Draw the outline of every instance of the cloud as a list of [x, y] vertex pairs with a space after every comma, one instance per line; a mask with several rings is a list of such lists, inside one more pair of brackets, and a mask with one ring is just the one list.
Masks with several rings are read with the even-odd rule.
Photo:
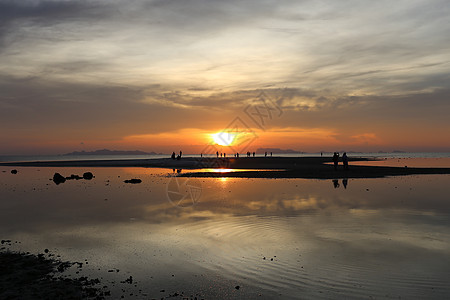
[[177, 132], [180, 128], [215, 129], [225, 126], [235, 117], [243, 115], [243, 109], [254, 100], [259, 90], [265, 90], [283, 109], [283, 117], [267, 127], [306, 128], [332, 131], [350, 137], [370, 133], [383, 140], [395, 140], [388, 131], [403, 136], [407, 129], [421, 127], [422, 136], [430, 136], [432, 132], [445, 133], [448, 128], [445, 113], [448, 109], [450, 26], [447, 20], [450, 8], [446, 1], [340, 1], [208, 1], [204, 0], [168, 1], [29, 1], [0, 1], [0, 113], [3, 136], [24, 136], [25, 131], [63, 141], [67, 133], [83, 140], [87, 137], [117, 140], [127, 136]]

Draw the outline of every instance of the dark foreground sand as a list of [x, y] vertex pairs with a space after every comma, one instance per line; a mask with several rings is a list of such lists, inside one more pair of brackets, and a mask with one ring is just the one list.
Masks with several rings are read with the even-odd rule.
[[[53, 255], [49, 253], [35, 255], [28, 253], [9, 251], [3, 246], [0, 251], [0, 299], [103, 299], [111, 293], [107, 290], [99, 287], [100, 279], [90, 279], [86, 277], [71, 278], [65, 277], [61, 274], [67, 269], [75, 264], [81, 269], [83, 264], [77, 263], [63, 262], [53, 258]], [[9, 240], [2, 240], [2, 245], [9, 244]]]
[[196, 172], [182, 174], [179, 176], [206, 177], [230, 177], [253, 178], [309, 178], [322, 179], [345, 178], [377, 178], [381, 177], [423, 174], [450, 174], [450, 168], [421, 168], [399, 167], [371, 166], [352, 166], [352, 162], [357, 161], [369, 161], [374, 159], [364, 158], [350, 158], [350, 165], [349, 170], [344, 170], [341, 161], [337, 171], [331, 163], [331, 158], [311, 157], [306, 157], [290, 158], [286, 157], [226, 158], [197, 158], [187, 157], [180, 160], [164, 159], [101, 160], [57, 161], [17, 162], [0, 163], [1, 166], [57, 167], [149, 167], [179, 169], [227, 168], [234, 169], [246, 169], [245, 171], [227, 172]]

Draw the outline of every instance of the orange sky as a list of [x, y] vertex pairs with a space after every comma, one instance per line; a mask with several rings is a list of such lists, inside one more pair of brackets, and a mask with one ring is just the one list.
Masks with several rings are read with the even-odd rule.
[[281, 148], [308, 152], [331, 151], [450, 151], [450, 85], [448, 2], [418, 0], [413, 3], [376, 1], [340, 2], [270, 1], [263, 4], [256, 0], [218, 3], [201, 1], [131, 2], [102, 3], [88, 0], [81, 2], [60, 1], [6, 2], [0, 6], [0, 155], [29, 154], [57, 154], [83, 150], [90, 151], [99, 149], [151, 151], [169, 153], [183, 149], [185, 153], [198, 153], [211, 143], [211, 134], [223, 131], [245, 131], [251, 138], [251, 147], [234, 145], [233, 149], [254, 151], [258, 148]]

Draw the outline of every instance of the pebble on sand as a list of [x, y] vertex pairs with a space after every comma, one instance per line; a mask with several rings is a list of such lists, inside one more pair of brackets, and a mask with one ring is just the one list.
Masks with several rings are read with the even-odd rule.
[[140, 179], [132, 179], [128, 180], [123, 181], [126, 183], [137, 184], [142, 182], [142, 180]]

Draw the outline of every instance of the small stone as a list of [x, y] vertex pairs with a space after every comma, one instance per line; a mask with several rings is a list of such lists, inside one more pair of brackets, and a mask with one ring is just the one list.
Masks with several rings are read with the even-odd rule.
[[86, 180], [90, 180], [94, 177], [92, 173], [90, 172], [86, 172], [83, 174], [83, 178]]
[[16, 169], [12, 169], [14, 170], [11, 170], [11, 174], [17, 174], [18, 171]]
[[235, 286], [235, 289], [238, 290], [240, 289], [240, 286], [236, 285], [238, 286]]
[[132, 179], [128, 180], [123, 181], [126, 183], [137, 184], [142, 182], [142, 180], [140, 179]]

